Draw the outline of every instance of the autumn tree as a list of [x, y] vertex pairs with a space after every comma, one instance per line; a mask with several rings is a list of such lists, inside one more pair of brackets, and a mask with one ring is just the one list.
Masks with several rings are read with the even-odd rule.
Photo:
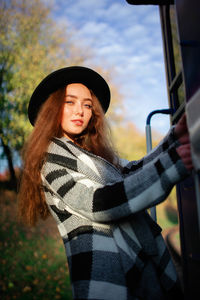
[[67, 65], [80, 64], [85, 60], [85, 53], [82, 49], [78, 49], [71, 41], [71, 35], [68, 28], [60, 28], [53, 20], [50, 15], [51, 7], [45, 2], [41, 0], [36, 0], [32, 1], [26, 0], [1, 0], [0, 3], [0, 102], [0, 133], [1, 143], [9, 163], [9, 167], [14, 180], [14, 169], [12, 165], [11, 150], [18, 151], [22, 148], [26, 137], [29, 133], [31, 129], [27, 119], [27, 106], [31, 93], [44, 76], [54, 70]]

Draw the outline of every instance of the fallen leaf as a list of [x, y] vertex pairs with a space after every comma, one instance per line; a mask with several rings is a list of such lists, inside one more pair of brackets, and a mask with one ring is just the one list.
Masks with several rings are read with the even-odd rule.
[[26, 293], [27, 292], [31, 291], [31, 287], [29, 286], [25, 286], [23, 290], [22, 291]]

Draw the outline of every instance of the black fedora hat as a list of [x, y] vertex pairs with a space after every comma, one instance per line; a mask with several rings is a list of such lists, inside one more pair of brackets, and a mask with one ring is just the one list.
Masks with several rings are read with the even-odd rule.
[[60, 88], [65, 86], [71, 83], [80, 83], [84, 84], [87, 88], [91, 89], [99, 100], [104, 112], [106, 112], [109, 106], [110, 100], [110, 90], [108, 85], [101, 75], [100, 75], [92, 69], [80, 66], [69, 66], [71, 67], [66, 67], [55, 71], [50, 74], [41, 81], [34, 91], [31, 97], [28, 108], [28, 116], [31, 124], [34, 125], [37, 115], [41, 106], [46, 100], [50, 94], [54, 92]]

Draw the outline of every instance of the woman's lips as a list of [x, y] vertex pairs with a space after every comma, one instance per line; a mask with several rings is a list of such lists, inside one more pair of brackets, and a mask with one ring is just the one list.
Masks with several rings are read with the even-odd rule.
[[71, 120], [74, 124], [78, 126], [82, 126], [83, 124], [83, 120], [77, 119], [73, 120]]

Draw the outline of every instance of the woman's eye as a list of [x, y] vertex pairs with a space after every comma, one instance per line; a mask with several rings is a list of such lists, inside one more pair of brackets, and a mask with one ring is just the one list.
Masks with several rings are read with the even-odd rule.
[[92, 109], [92, 105], [90, 104], [85, 104], [85, 108], [86, 107], [90, 109]]
[[63, 103], [67, 104], [73, 104], [73, 101], [68, 100]]

